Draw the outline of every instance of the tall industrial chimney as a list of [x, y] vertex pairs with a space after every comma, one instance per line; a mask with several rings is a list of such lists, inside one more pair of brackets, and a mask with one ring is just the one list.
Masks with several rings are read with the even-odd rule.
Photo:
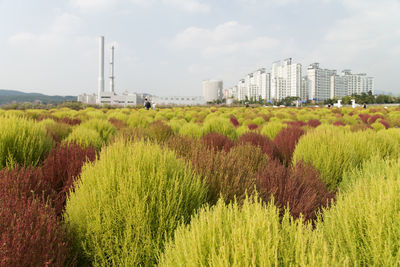
[[114, 90], [114, 59], [114, 45], [111, 45], [110, 63], [110, 92], [112, 93], [116, 92]]
[[104, 36], [99, 36], [99, 69], [98, 88], [98, 97], [99, 103], [101, 98], [101, 93], [104, 92]]

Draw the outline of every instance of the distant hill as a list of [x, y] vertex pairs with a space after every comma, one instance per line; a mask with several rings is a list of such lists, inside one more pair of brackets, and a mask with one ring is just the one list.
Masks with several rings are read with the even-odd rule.
[[0, 105], [13, 103], [14, 102], [20, 103], [29, 102], [41, 101], [42, 104], [54, 104], [63, 102], [68, 101], [76, 101], [78, 97], [74, 96], [51, 96], [38, 93], [26, 93], [18, 91], [12, 90], [4, 90], [0, 89]]

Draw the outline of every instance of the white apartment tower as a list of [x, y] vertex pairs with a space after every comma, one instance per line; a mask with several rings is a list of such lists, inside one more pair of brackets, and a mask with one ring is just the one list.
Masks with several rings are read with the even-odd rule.
[[311, 85], [310, 81], [307, 76], [305, 76], [302, 78], [302, 82], [300, 94], [300, 99], [304, 101], [306, 101], [310, 99]]
[[333, 75], [330, 80], [330, 98], [336, 97], [340, 98], [346, 95], [350, 95], [357, 94], [366, 93], [369, 91], [374, 92], [374, 77], [369, 77], [364, 73], [356, 74], [352, 74], [350, 70], [343, 70], [341, 75]]
[[292, 63], [292, 59], [288, 58], [283, 61], [283, 64], [279, 61], [274, 62], [272, 66], [271, 77], [271, 91], [270, 98], [273, 99], [280, 100], [289, 96], [295, 97], [300, 96], [301, 92], [302, 76], [302, 68], [301, 64]]
[[248, 100], [252, 98], [257, 100], [261, 97], [263, 99], [270, 99], [270, 80], [271, 74], [266, 72], [265, 68], [261, 68], [252, 73], [246, 75], [244, 79], [240, 79], [236, 87], [238, 100], [245, 100], [247, 95]]
[[319, 67], [319, 63], [313, 63], [308, 66], [307, 71], [307, 76], [309, 83], [310, 88], [310, 92], [309, 99], [317, 101], [323, 101], [330, 98], [331, 94], [331, 76], [336, 75], [336, 70], [323, 69]]

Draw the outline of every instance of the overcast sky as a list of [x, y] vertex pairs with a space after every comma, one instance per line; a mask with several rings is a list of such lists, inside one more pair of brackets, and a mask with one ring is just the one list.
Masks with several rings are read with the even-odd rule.
[[[319, 62], [321, 67], [339, 70], [351, 69], [356, 73], [363, 72], [375, 78], [375, 89], [400, 94], [400, 0], [33, 0], [0, 0], [0, 89], [10, 89], [56, 95], [76, 95], [83, 92], [96, 93], [98, 74], [98, 35], [104, 35], [106, 43], [106, 62], [108, 64], [109, 45], [114, 41], [117, 46], [115, 53], [116, 91], [146, 92], [158, 95], [201, 95], [201, 80], [213, 78], [223, 79], [225, 88], [233, 85], [246, 74], [261, 67], [270, 69], [272, 62], [290, 57], [303, 65], [303, 73], [310, 63]], [[109, 68], [106, 63], [105, 71], [107, 77]]]

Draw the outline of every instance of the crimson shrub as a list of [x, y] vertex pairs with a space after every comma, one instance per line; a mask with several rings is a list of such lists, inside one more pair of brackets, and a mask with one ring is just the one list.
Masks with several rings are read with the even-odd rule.
[[371, 116], [368, 114], [359, 114], [359, 118], [361, 119], [363, 123], [368, 124], [368, 121]]
[[250, 195], [253, 193], [255, 185], [255, 177], [260, 166], [265, 166], [268, 161], [268, 157], [262, 153], [261, 149], [257, 147], [249, 145], [238, 145], [231, 148], [230, 152], [222, 151], [217, 151], [206, 149], [199, 147], [192, 151], [190, 161], [195, 170], [202, 178], [208, 186], [208, 190], [209, 194], [208, 198], [209, 202], [213, 204], [217, 202], [221, 194], [226, 202], [232, 201], [235, 197], [240, 201], [245, 198], [246, 192]]
[[215, 132], [211, 132], [206, 134], [201, 137], [202, 142], [207, 146], [207, 148], [211, 149], [215, 151], [219, 151], [223, 150], [225, 151], [229, 151], [233, 145], [233, 143], [231, 139], [224, 135]]
[[318, 127], [321, 123], [319, 120], [315, 119], [312, 119], [308, 121], [307, 124], [309, 126], [314, 128]]
[[150, 138], [154, 141], [160, 142], [164, 142], [171, 137], [174, 136], [174, 133], [172, 129], [169, 125], [167, 125], [160, 121], [155, 121], [149, 125], [149, 134]]
[[54, 206], [57, 214], [59, 214], [63, 211], [67, 195], [72, 187], [74, 180], [80, 175], [83, 164], [88, 161], [94, 161], [96, 158], [96, 152], [94, 148], [84, 148], [77, 144], [73, 143], [68, 143], [70, 144], [59, 145], [49, 153], [41, 168], [43, 180], [46, 182], [49, 189], [55, 191]]
[[266, 136], [253, 132], [249, 132], [240, 136], [240, 138], [236, 140], [236, 144], [242, 145], [245, 144], [250, 144], [254, 146], [257, 146], [261, 148], [262, 152], [268, 155], [270, 159], [277, 159], [280, 157], [279, 152], [275, 145], [273, 141]]
[[60, 119], [57, 121], [68, 124], [69, 125], [73, 126], [81, 124], [81, 120], [76, 118], [74, 119], [66, 117]]
[[299, 127], [299, 128], [307, 125], [308, 124], [303, 121], [289, 121], [287, 122], [286, 122], [289, 128], [290, 127]]
[[389, 123], [385, 120], [381, 120], [378, 122], [385, 126], [386, 130], [387, 129], [390, 127]]
[[291, 161], [292, 156], [295, 148], [300, 138], [305, 132], [301, 128], [295, 127], [287, 127], [289, 128], [284, 128], [278, 133], [274, 139], [274, 143], [278, 150], [280, 155], [280, 158], [284, 164], [288, 165]]
[[53, 209], [36, 199], [27, 198], [8, 193], [3, 190], [0, 193], [0, 266], [76, 266], [76, 257], [73, 252], [72, 243], [69, 239], [66, 230], [58, 220]]
[[249, 124], [248, 127], [249, 130], [254, 130], [258, 128], [258, 125], [256, 124]]
[[21, 197], [30, 198], [34, 197], [49, 201], [49, 205], [54, 207], [57, 215], [61, 214], [64, 208], [66, 197], [73, 184], [74, 180], [79, 176], [83, 165], [87, 161], [94, 161], [96, 157], [96, 151], [92, 148], [84, 148], [76, 144], [72, 143], [70, 144], [60, 145], [51, 151], [41, 166], [34, 168], [23, 168], [17, 167], [13, 169], [4, 169], [0, 171], [0, 186], [6, 188], [8, 193]]
[[305, 221], [311, 220], [316, 218], [316, 211], [322, 207], [328, 205], [335, 195], [327, 189], [326, 185], [321, 181], [318, 172], [311, 166], [301, 162], [292, 167], [287, 168], [277, 161], [270, 161], [267, 166], [259, 170], [256, 181], [260, 196], [264, 201], [268, 202], [273, 197], [277, 206], [278, 206], [283, 214], [286, 207], [289, 207], [290, 212], [294, 218], [298, 218], [302, 214]]
[[375, 123], [376, 120], [380, 119], [384, 119], [384, 117], [382, 115], [376, 114], [374, 115], [373, 115], [368, 119], [368, 123], [371, 124]]
[[230, 120], [230, 121], [233, 125], [234, 126], [237, 128], [239, 125], [239, 123], [235, 116], [231, 115]]
[[337, 121], [332, 124], [335, 126], [345, 126], [345, 123], [344, 123], [340, 121]]

